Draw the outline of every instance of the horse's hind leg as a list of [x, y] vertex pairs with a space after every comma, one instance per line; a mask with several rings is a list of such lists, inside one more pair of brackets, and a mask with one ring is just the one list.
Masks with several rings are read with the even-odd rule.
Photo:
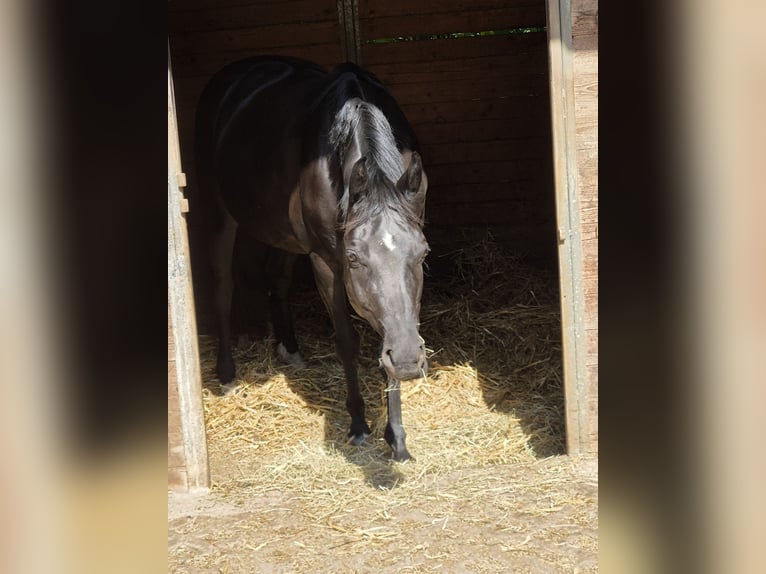
[[280, 358], [288, 364], [301, 368], [307, 366], [299, 352], [298, 346], [294, 331], [292, 316], [289, 305], [289, 292], [297, 255], [274, 248], [269, 248], [266, 266], [270, 289], [269, 303], [274, 333], [278, 342], [277, 351]]
[[264, 244], [251, 238], [243, 232], [241, 226], [237, 231], [233, 252], [233, 259], [232, 270], [234, 284], [231, 315], [233, 335], [238, 347], [250, 345], [250, 337], [256, 339], [263, 338], [268, 335], [269, 327], [268, 296], [269, 285], [266, 280], [265, 271], [268, 247]]
[[320, 257], [312, 253], [311, 258], [316, 282], [325, 305], [332, 318], [336, 335], [336, 348], [343, 365], [347, 383], [347, 398], [346, 405], [351, 418], [351, 426], [348, 434], [353, 444], [360, 444], [372, 433], [365, 419], [365, 405], [359, 389], [357, 365], [357, 360], [359, 349], [359, 337], [351, 321], [347, 306], [345, 290], [340, 275], [335, 273]]
[[222, 209], [223, 221], [213, 237], [211, 253], [215, 284], [215, 305], [217, 318], [219, 342], [217, 361], [217, 372], [220, 382], [224, 385], [231, 383], [235, 376], [235, 367], [232, 355], [231, 344], [231, 312], [233, 285], [232, 266], [233, 251], [237, 227], [235, 220], [226, 212]]

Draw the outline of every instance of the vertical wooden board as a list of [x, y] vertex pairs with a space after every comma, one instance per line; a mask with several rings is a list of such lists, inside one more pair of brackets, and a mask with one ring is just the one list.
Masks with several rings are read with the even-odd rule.
[[553, 132], [557, 211], [560, 239], [560, 264], [567, 429], [567, 446], [570, 453], [592, 452], [598, 447], [592, 430], [597, 427], [597, 403], [594, 399], [593, 372], [589, 365], [597, 359], [592, 342], [597, 334], [597, 306], [592, 303], [597, 293], [594, 283], [597, 272], [597, 250], [593, 248], [597, 230], [597, 203], [594, 196], [581, 197], [582, 189], [597, 189], [597, 160], [592, 143], [577, 138], [584, 133], [595, 133], [596, 119], [589, 116], [589, 102], [577, 97], [577, 92], [594, 93], [592, 81], [578, 75], [577, 55], [573, 48], [572, 23], [577, 20], [570, 3], [564, 0], [547, 0], [551, 84], [551, 113]]
[[[588, 441], [591, 452], [598, 452], [598, 387], [596, 382], [592, 392], [589, 395], [588, 406], [589, 416]], [[588, 377], [597, 381], [597, 376], [592, 375]]]
[[[574, 39], [585, 36], [598, 36], [598, 0], [571, 0], [572, 26], [572, 35]], [[577, 44], [574, 48], [577, 49]]]
[[[177, 395], [180, 418], [180, 431], [174, 439], [175, 429], [169, 429], [169, 455], [182, 453], [185, 474], [169, 472], [169, 486], [180, 487], [176, 480], [185, 475], [187, 489], [207, 489], [209, 485], [209, 474], [201, 392], [201, 382], [197, 336], [186, 224], [181, 205], [184, 198], [178, 186], [179, 176], [182, 172], [176, 124], [170, 53], [168, 47], [168, 282], [169, 304], [169, 350], [173, 348], [174, 356], [176, 393], [172, 389], [171, 362], [169, 360], [169, 399]], [[180, 442], [183, 446], [174, 446]]]
[[187, 476], [181, 417], [178, 393], [177, 366], [175, 356], [175, 346], [169, 300], [168, 305], [168, 487], [174, 490], [187, 490], [188, 486], [186, 482]]
[[597, 375], [598, 353], [598, 291], [596, 286], [598, 281], [598, 140], [597, 136], [598, 116], [598, 7], [597, 0], [573, 0], [572, 5], [572, 28], [574, 52], [573, 57], [575, 113], [575, 141], [577, 161], [577, 175], [581, 198], [580, 217], [584, 228], [581, 239], [584, 262], [584, 272], [585, 321], [587, 328], [586, 346], [587, 384], [589, 411], [588, 430], [591, 450], [597, 450], [598, 411], [597, 407], [598, 385]]

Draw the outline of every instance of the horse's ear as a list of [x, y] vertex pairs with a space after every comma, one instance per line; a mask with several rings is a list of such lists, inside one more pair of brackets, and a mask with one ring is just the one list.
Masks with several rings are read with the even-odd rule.
[[413, 150], [408, 168], [400, 178], [396, 185], [398, 190], [412, 203], [414, 210], [422, 219], [424, 212], [427, 187], [427, 177], [423, 169], [421, 156]]
[[366, 191], [368, 182], [368, 174], [366, 164], [366, 157], [362, 157], [358, 160], [357, 160], [352, 168], [349, 183], [349, 195], [352, 202], [358, 198], [362, 193]]

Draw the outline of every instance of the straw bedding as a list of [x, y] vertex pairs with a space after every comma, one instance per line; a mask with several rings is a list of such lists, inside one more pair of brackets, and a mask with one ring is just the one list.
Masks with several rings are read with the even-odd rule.
[[383, 490], [396, 486], [401, 496], [423, 484], [423, 479], [459, 469], [527, 461], [563, 452], [564, 431], [559, 311], [556, 278], [527, 267], [488, 234], [460, 249], [449, 251], [434, 245], [422, 300], [421, 331], [429, 351], [430, 370], [427, 378], [402, 384], [403, 417], [414, 464], [394, 465], [388, 460], [389, 449], [382, 437], [386, 422], [384, 382], [377, 366], [378, 337], [361, 318], [355, 321], [361, 337], [360, 382], [373, 435], [359, 448], [345, 444], [349, 421], [345, 408], [345, 379], [335, 352], [331, 322], [315, 291], [300, 293], [293, 305], [298, 340], [309, 368], [299, 370], [281, 365], [275, 355], [273, 339], [256, 340], [235, 349], [240, 385], [235, 393], [221, 397], [215, 377], [215, 337], [202, 337], [201, 348], [207, 430], [215, 490], [226, 491], [236, 489], [255, 494], [275, 487], [310, 492], [319, 512], [326, 512], [337, 492], [316, 491], [316, 484], [333, 485], [332, 489], [360, 480]]
[[[293, 306], [298, 340], [308, 368], [300, 370], [278, 364], [272, 339], [254, 340], [235, 351], [240, 384], [236, 392], [222, 397], [215, 376], [215, 337], [201, 337], [203, 392], [213, 484], [211, 497], [240, 509], [234, 521], [207, 517], [205, 535], [198, 533], [203, 518], [175, 522], [171, 558], [182, 571], [251, 571], [256, 560], [260, 571], [434, 571], [507, 571], [507, 560], [516, 556], [518, 571], [573, 571], [595, 562], [595, 509], [592, 472], [582, 480], [574, 478], [570, 459], [552, 456], [565, 452], [559, 306], [556, 276], [524, 264], [490, 235], [451, 237], [460, 250], [431, 241], [432, 249], [422, 302], [421, 331], [429, 350], [428, 378], [402, 383], [402, 407], [408, 447], [415, 460], [402, 464], [389, 461], [390, 451], [382, 436], [386, 421], [383, 379], [377, 367], [378, 337], [362, 320], [355, 319], [361, 337], [360, 384], [373, 434], [362, 447], [347, 444], [349, 417], [345, 409], [345, 380], [335, 350], [331, 323], [315, 291], [298, 292]], [[484, 548], [477, 555], [470, 545]]]

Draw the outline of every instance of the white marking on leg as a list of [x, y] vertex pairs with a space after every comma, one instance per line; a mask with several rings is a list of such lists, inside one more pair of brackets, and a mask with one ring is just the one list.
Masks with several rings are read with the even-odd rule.
[[221, 390], [222, 396], [227, 396], [235, 394], [237, 392], [239, 385], [239, 381], [235, 380], [228, 384], [221, 384]]
[[291, 353], [287, 352], [285, 346], [280, 342], [277, 348], [277, 353], [280, 358], [286, 363], [292, 366], [299, 368], [305, 368], [307, 365], [298, 351]]
[[394, 243], [392, 235], [387, 231], [385, 231], [379, 244], [386, 246], [390, 251], [394, 251], [396, 247]]
[[370, 435], [364, 432], [359, 436], [351, 436], [347, 438], [347, 443], [355, 446], [359, 446], [363, 444]]

